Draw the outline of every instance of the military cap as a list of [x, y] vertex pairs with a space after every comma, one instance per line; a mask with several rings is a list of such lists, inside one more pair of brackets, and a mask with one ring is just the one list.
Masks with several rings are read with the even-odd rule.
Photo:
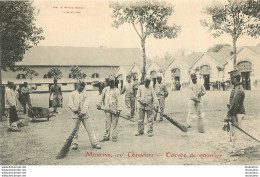
[[109, 76], [109, 81], [115, 81], [115, 77], [112, 75]]
[[237, 76], [241, 76], [241, 74], [238, 70], [234, 70], [227, 73], [230, 74], [230, 78], [236, 77]]
[[12, 86], [14, 83], [12, 81], [8, 81], [7, 84], [8, 86]]
[[195, 73], [191, 74], [191, 79], [197, 79], [197, 77]]
[[85, 85], [86, 85], [84, 81], [79, 81], [79, 85], [85, 87]]

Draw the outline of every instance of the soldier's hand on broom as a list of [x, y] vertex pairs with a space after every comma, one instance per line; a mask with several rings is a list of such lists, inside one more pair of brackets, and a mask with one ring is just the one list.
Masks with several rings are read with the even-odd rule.
[[78, 115], [79, 119], [83, 118], [85, 115], [86, 114], [80, 113]]
[[146, 106], [148, 104], [144, 101], [138, 100], [138, 102], [144, 106]]

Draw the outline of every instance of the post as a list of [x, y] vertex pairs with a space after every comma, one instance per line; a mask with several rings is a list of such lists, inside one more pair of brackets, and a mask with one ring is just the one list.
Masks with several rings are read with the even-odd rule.
[[141, 82], [143, 82], [145, 78], [146, 72], [146, 60], [145, 45], [145, 39], [141, 39], [141, 44], [143, 52], [143, 70]]
[[236, 70], [236, 66], [237, 68], [236, 63], [237, 54], [236, 47], [236, 42], [237, 40], [234, 36], [233, 39], [233, 53], [234, 57], [233, 62], [233, 66], [234, 70]]
[[2, 41], [2, 35], [1, 37], [2, 32], [0, 29], [0, 121], [2, 121], [2, 119], [4, 111], [4, 97], [1, 97], [4, 95], [3, 92], [4, 91], [2, 85], [2, 74], [1, 76], [2, 72], [1, 74], [2, 66], [2, 57], [1, 59], [2, 55], [2, 47], [1, 49]]

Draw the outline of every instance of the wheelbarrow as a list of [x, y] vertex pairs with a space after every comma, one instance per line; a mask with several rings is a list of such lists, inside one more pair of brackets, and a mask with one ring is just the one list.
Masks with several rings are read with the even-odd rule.
[[47, 118], [47, 120], [48, 122], [50, 118], [56, 115], [50, 114], [50, 110], [48, 108], [38, 107], [30, 107], [32, 108], [28, 108], [28, 115], [31, 119], [32, 117], [32, 121], [35, 121], [39, 119], [46, 118]]

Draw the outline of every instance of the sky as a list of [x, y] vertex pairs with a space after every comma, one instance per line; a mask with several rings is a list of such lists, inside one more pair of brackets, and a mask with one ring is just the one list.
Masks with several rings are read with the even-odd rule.
[[[37, 16], [36, 26], [43, 27], [45, 40], [41, 41], [39, 45], [48, 46], [63, 46], [86, 47], [99, 47], [101, 46], [115, 48], [141, 48], [141, 44], [140, 39], [131, 25], [126, 24], [117, 28], [112, 27], [113, 20], [112, 16], [112, 10], [109, 6], [109, 1], [104, 0], [88, 1], [65, 0], [61, 1], [49, 0], [34, 0], [33, 5], [41, 11]], [[200, 19], [210, 18], [201, 13], [201, 9], [213, 2], [209, 1], [195, 0], [172, 0], [171, 3], [174, 4], [174, 11], [175, 11], [169, 20], [169, 24], [174, 23], [181, 26], [181, 32], [176, 39], [156, 39], [151, 36], [146, 40], [146, 53], [149, 58], [153, 58], [156, 56], [162, 57], [167, 52], [174, 54], [179, 50], [183, 50], [188, 53], [193, 52], [205, 52], [208, 48], [213, 46], [216, 44], [232, 44], [231, 36], [225, 35], [218, 38], [213, 38], [206, 28], [202, 27], [200, 23]], [[260, 39], [256, 39], [246, 36], [239, 38], [237, 46], [253, 46], [260, 43]]]

